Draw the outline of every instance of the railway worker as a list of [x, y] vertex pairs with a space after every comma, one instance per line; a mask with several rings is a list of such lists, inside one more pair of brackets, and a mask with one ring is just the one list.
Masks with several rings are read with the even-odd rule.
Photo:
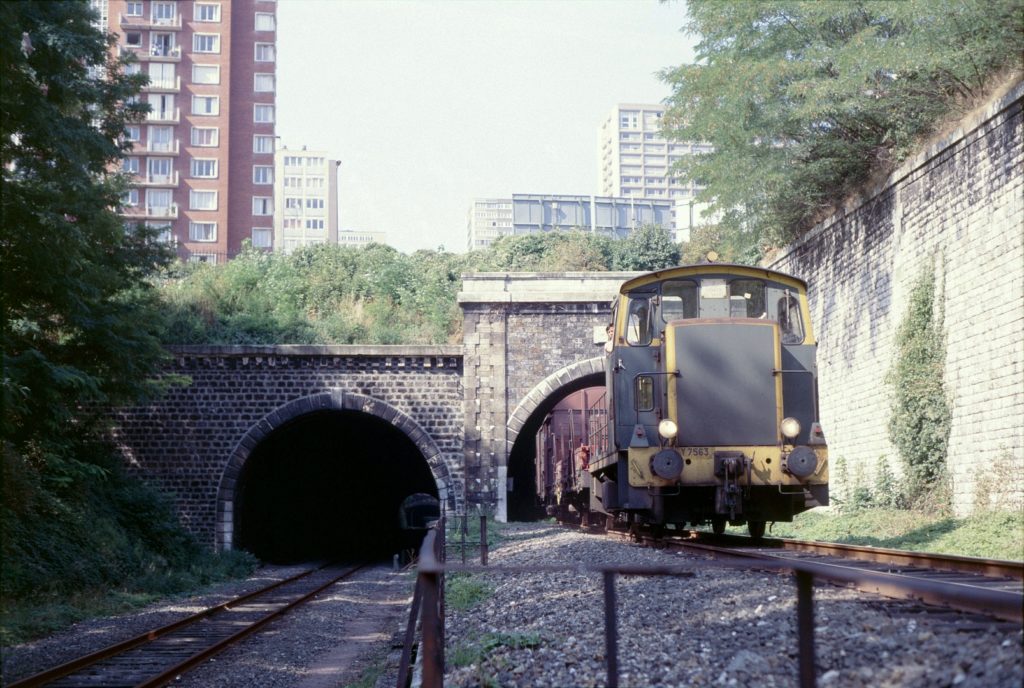
[[579, 447], [576, 452], [576, 459], [578, 467], [578, 470], [587, 470], [589, 466], [589, 461], [591, 450], [589, 446], [585, 444], [583, 440], [581, 439]]

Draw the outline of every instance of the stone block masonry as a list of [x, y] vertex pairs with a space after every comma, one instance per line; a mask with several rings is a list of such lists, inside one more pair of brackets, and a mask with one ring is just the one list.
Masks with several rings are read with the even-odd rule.
[[858, 206], [819, 225], [803, 239], [789, 247], [769, 266], [807, 279], [811, 291], [812, 315], [818, 336], [821, 410], [832, 457], [845, 459], [849, 476], [871, 485], [881, 457], [897, 472], [900, 460], [887, 438], [890, 398], [885, 379], [894, 359], [894, 335], [906, 311], [908, 295], [920, 272], [934, 266], [945, 331], [945, 382], [953, 412], [948, 458], [956, 514], [965, 514], [990, 506], [1018, 508], [1024, 503], [1024, 172], [1023, 84], [1018, 83], [1008, 94], [993, 101], [983, 112], [964, 121], [960, 128], [896, 170], [885, 183]]
[[231, 347], [175, 347], [168, 374], [190, 377], [190, 385], [174, 387], [155, 404], [120, 411], [116, 436], [130, 468], [173, 498], [182, 523], [206, 544], [222, 546], [230, 542], [230, 500], [220, 488], [233, 477], [241, 460], [255, 447], [258, 437], [302, 413], [324, 408], [364, 410], [392, 423], [421, 449], [452, 509], [463, 504], [463, 366], [461, 346], [235, 346]]

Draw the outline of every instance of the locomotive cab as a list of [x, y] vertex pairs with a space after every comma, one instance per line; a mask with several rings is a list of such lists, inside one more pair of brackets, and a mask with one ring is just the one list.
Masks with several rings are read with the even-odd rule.
[[697, 265], [652, 273], [624, 283], [615, 304], [613, 341], [606, 368], [610, 438], [607, 452], [590, 464], [595, 483], [590, 495], [593, 509], [659, 525], [711, 522], [718, 531], [727, 522], [749, 524], [752, 534], [761, 534], [767, 521], [790, 520], [797, 513], [828, 502], [827, 450], [818, 417], [815, 348], [804, 282], [782, 273], [743, 266]]

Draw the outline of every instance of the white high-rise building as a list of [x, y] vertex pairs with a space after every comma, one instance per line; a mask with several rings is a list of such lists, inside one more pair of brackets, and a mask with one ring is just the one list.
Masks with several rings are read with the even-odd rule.
[[340, 161], [329, 158], [325, 152], [309, 150], [304, 147], [294, 150], [283, 147], [275, 151], [275, 184], [274, 249], [288, 253], [302, 246], [325, 243], [338, 243], [338, 210], [337, 171]]
[[672, 223], [678, 240], [688, 240], [690, 227], [698, 225], [704, 205], [692, 202], [696, 193], [703, 188], [694, 181], [676, 178], [672, 173], [672, 166], [681, 156], [709, 152], [713, 149], [709, 144], [668, 141], [661, 132], [661, 123], [666, 106], [651, 104], [617, 104], [600, 127], [598, 139], [599, 185], [601, 194], [606, 196], [666, 200], [673, 202]]
[[467, 250], [471, 251], [486, 248], [501, 236], [512, 233], [512, 198], [487, 198], [475, 200], [469, 210], [467, 221]]

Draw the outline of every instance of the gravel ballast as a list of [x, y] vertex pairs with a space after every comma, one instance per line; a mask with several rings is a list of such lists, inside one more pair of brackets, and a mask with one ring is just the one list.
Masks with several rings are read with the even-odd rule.
[[[680, 567], [697, 560], [693, 577], [617, 577], [620, 686], [794, 686], [798, 683], [795, 587], [792, 576], [720, 567], [703, 557], [648, 548], [546, 525], [513, 525], [505, 530], [503, 542], [490, 553], [491, 564], [513, 566], [601, 564]], [[1021, 686], [1024, 674], [1021, 628], [966, 615], [930, 614], [910, 605], [825, 585], [815, 588], [818, 686]], [[483, 601], [461, 612], [448, 607], [446, 686], [603, 686], [606, 682], [602, 576], [575, 573], [472, 576], [493, 590]]]

